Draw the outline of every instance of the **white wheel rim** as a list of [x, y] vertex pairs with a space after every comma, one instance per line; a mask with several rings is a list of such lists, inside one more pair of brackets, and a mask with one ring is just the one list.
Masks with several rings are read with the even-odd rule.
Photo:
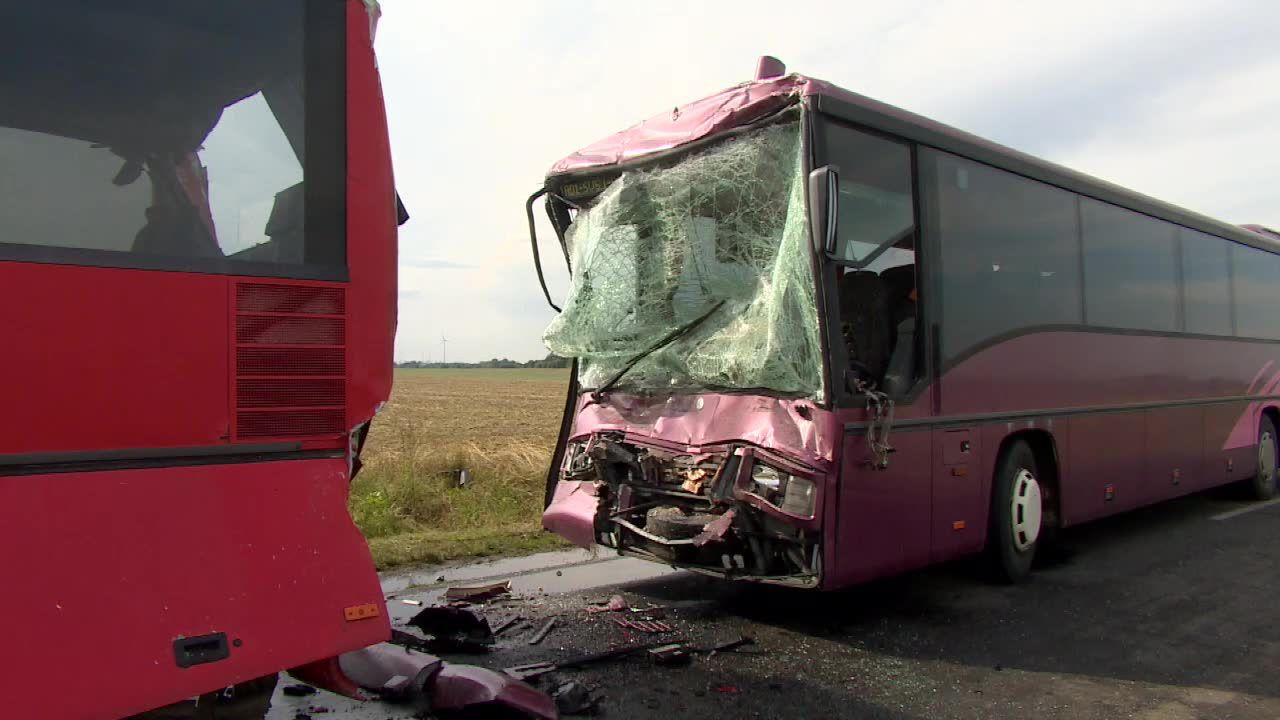
[[1020, 551], [1025, 551], [1037, 541], [1041, 526], [1042, 506], [1040, 486], [1029, 470], [1020, 469], [1014, 479], [1012, 490], [1011, 507], [1011, 521], [1012, 537], [1015, 548]]
[[1258, 475], [1268, 483], [1274, 482], [1277, 463], [1275, 445], [1270, 432], [1264, 431], [1260, 438], [1258, 448]]

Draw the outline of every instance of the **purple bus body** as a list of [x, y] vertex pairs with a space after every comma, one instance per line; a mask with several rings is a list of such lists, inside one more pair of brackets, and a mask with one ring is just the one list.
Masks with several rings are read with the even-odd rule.
[[[999, 447], [1012, 435], [1040, 431], [1051, 436], [1059, 459], [1061, 526], [1068, 526], [1249, 477], [1253, 467], [1259, 417], [1264, 409], [1278, 407], [1271, 397], [1280, 389], [1280, 348], [1223, 341], [1062, 332], [1028, 335], [994, 346], [954, 367], [910, 405], [901, 407], [891, 441], [896, 450], [888, 470], [872, 470], [863, 436], [844, 427], [866, 421], [863, 411], [822, 409], [805, 402], [757, 396], [700, 395], [663, 398], [644, 404], [624, 396], [585, 408], [590, 396], [581, 397], [570, 440], [605, 432], [625, 432], [628, 440], [692, 453], [734, 441], [751, 443], [806, 464], [821, 478], [818, 515], [825, 549], [822, 588], [836, 588], [979, 552], [985, 546], [991, 484]], [[593, 545], [597, 500], [589, 483], [560, 482], [544, 515], [544, 526], [581, 546]], [[1145, 404], [1204, 398], [1240, 398], [1235, 400], [1157, 408]], [[1028, 412], [1026, 418], [963, 421], [964, 415]], [[948, 423], [941, 427], [913, 427], [913, 422], [936, 417]], [[990, 379], [1003, 375], [1009, 383], [997, 392]], [[934, 395], [940, 396], [943, 412], [932, 413]], [[807, 421], [794, 412], [797, 405], [806, 407]], [[690, 411], [700, 398], [703, 410]]]
[[[887, 469], [874, 469], [864, 432], [868, 417], [862, 409], [824, 408], [811, 402], [754, 395], [711, 393], [648, 397], [612, 393], [597, 403], [586, 394], [577, 399], [565, 441], [609, 434], [635, 446], [697, 456], [736, 445], [762, 449], [795, 464], [815, 480], [819, 491], [814, 518], [789, 522], [821, 532], [821, 589], [833, 589], [978, 552], [986, 547], [993, 479], [1000, 450], [1012, 437], [1032, 435], [1046, 440], [1057, 459], [1056, 525], [1069, 526], [1252, 476], [1255, 465], [1260, 416], [1280, 405], [1280, 344], [1221, 339], [1053, 330], [1022, 335], [989, 346], [953, 364], [897, 410], [890, 442], [895, 451]], [[1025, 156], [823, 82], [795, 75], [743, 84], [648, 120], [558, 161], [549, 174], [586, 173], [688, 145], [757, 120], [801, 96], [830, 95], [1015, 155]], [[586, 547], [597, 541], [599, 503], [590, 481], [559, 481], [544, 515], [544, 527]], [[1266, 242], [1280, 238], [1263, 227], [1246, 226]]]

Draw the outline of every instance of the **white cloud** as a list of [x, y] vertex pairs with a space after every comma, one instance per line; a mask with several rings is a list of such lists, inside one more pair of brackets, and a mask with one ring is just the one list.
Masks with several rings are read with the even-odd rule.
[[[376, 45], [387, 99], [398, 185], [414, 219], [402, 229], [401, 306], [397, 352], [402, 359], [439, 358], [441, 334], [448, 337], [450, 358], [472, 360], [505, 355], [521, 360], [543, 355], [540, 333], [552, 315], [541, 296], [531, 264], [523, 203], [558, 157], [655, 113], [749, 78], [759, 54], [777, 54], [795, 71], [804, 72], [1149, 194], [1230, 221], [1280, 225], [1280, 205], [1272, 188], [1280, 187], [1279, 56], [1273, 30], [1280, 25], [1280, 4], [1243, 2], [1195, 3], [1033, 3], [915, 0], [897, 3], [651, 2], [429, 3], [419, 0], [386, 0]], [[544, 223], [544, 261], [556, 287], [565, 285], [557, 251]]]

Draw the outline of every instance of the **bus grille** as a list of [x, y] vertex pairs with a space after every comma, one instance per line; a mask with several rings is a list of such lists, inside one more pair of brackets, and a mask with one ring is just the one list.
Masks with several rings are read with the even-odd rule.
[[324, 437], [345, 432], [345, 293], [342, 287], [240, 282], [235, 286], [235, 440]]

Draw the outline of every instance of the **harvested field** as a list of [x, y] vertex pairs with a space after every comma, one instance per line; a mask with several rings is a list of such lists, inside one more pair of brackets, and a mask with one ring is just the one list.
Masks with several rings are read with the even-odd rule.
[[[397, 369], [390, 404], [375, 420], [364, 454], [365, 467], [352, 485], [351, 508], [354, 519], [366, 535], [379, 568], [415, 562], [438, 562], [467, 557], [558, 548], [560, 541], [539, 527], [545, 478], [559, 424], [568, 381], [568, 370], [558, 369]], [[470, 471], [470, 480], [464, 487], [457, 487], [458, 470]]]

